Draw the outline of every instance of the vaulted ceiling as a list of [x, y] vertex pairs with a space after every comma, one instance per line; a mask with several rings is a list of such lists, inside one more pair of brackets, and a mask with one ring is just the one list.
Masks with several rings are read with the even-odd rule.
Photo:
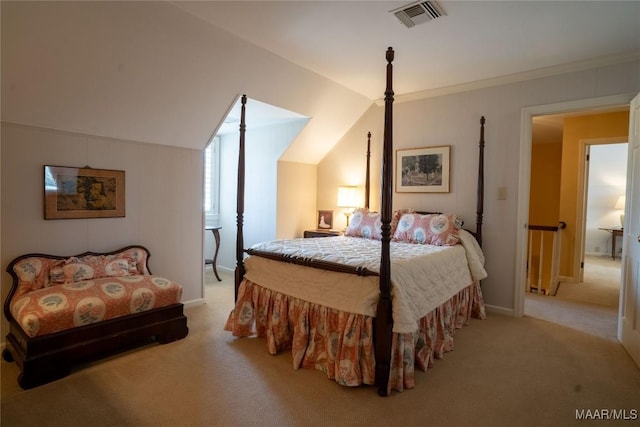
[[410, 3], [390, 1], [299, 1], [194, 1], [0, 2], [2, 25], [2, 120], [30, 125], [121, 139], [202, 149], [221, 125], [242, 92], [261, 103], [274, 105], [311, 119], [285, 155], [287, 161], [317, 163], [365, 112], [384, 95], [384, 52], [389, 45], [396, 50], [394, 88], [397, 102], [637, 59], [640, 54], [640, 1], [439, 1], [443, 16], [407, 29], [390, 11]]
[[385, 46], [393, 46], [402, 66], [397, 68], [396, 95], [428, 93], [444, 88], [506, 77], [529, 78], [534, 70], [540, 74], [564, 71], [568, 67], [590, 66], [596, 61], [609, 61], [640, 53], [640, 1], [459, 1], [436, 2], [444, 16], [407, 28], [390, 11], [415, 2], [405, 1], [175, 1], [176, 6], [208, 22], [290, 61], [331, 79], [373, 100], [383, 97], [384, 75], [379, 70]]

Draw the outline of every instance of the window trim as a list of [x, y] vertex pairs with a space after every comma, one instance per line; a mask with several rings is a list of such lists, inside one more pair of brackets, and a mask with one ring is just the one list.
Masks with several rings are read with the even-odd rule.
[[219, 218], [220, 210], [220, 136], [215, 136], [204, 150], [204, 172], [203, 207], [207, 222], [214, 221]]

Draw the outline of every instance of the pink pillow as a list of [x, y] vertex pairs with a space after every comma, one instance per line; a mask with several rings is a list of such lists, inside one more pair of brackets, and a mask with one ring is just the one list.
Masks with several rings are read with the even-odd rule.
[[455, 215], [449, 214], [433, 214], [423, 215], [412, 213], [408, 213], [401, 216], [392, 240], [397, 241], [422, 244], [428, 244], [442, 246], [451, 246], [459, 243], [459, 230], [456, 224], [456, 219]]
[[349, 226], [345, 232], [345, 236], [361, 237], [370, 239], [381, 240], [381, 214], [377, 212], [372, 212], [365, 208], [357, 208], [351, 217]]
[[74, 262], [70, 262], [62, 267], [64, 275], [64, 283], [72, 283], [87, 280], [93, 279], [95, 275], [95, 270], [90, 264], [86, 263]]
[[406, 213], [411, 213], [416, 212], [412, 209], [400, 209], [393, 211], [392, 217], [390, 225], [391, 226], [390, 233], [392, 239], [394, 235], [401, 217]]
[[21, 260], [13, 266], [13, 270], [18, 278], [18, 286], [16, 294], [14, 297], [22, 294], [40, 289], [49, 286], [49, 271], [54, 261], [49, 259], [34, 257], [30, 257]]
[[50, 277], [52, 283], [69, 283], [105, 277], [127, 276], [137, 274], [136, 261], [129, 257], [123, 257], [119, 254], [117, 255], [89, 255], [81, 258], [73, 257], [59, 261], [51, 268]]
[[116, 254], [114, 255], [109, 255], [87, 256], [78, 261], [89, 264], [94, 269], [94, 278], [109, 277], [136, 275], [135, 260], [130, 257], [124, 256], [121, 254]]

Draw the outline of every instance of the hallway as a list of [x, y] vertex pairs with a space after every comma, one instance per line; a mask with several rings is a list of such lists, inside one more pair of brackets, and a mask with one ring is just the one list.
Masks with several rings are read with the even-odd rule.
[[614, 260], [604, 256], [587, 256], [585, 260], [584, 283], [561, 282], [556, 297], [544, 296], [529, 293], [525, 294], [525, 316], [536, 318], [559, 324], [594, 335], [616, 341], [620, 284], [621, 263], [619, 259]]

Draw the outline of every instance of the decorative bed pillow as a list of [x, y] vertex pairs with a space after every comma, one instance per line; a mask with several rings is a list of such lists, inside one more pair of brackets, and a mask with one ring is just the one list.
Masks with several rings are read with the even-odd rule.
[[[365, 208], [359, 208], [354, 211], [349, 227], [344, 234], [348, 236], [361, 237], [381, 240], [381, 227], [382, 223], [381, 218], [381, 213], [369, 210]], [[406, 213], [410, 213], [415, 212], [411, 209], [401, 209], [393, 211], [393, 212], [390, 224], [390, 236], [393, 236], [397, 228], [398, 223], [402, 215]]]
[[91, 265], [86, 263], [74, 262], [70, 262], [62, 267], [64, 274], [64, 283], [69, 283], [78, 282], [94, 278], [94, 270]]
[[94, 271], [94, 278], [109, 277], [116, 277], [133, 275], [137, 274], [136, 263], [135, 259], [117, 254], [119, 255], [110, 255], [88, 256], [84, 257], [79, 261], [90, 265]]
[[49, 286], [49, 273], [55, 261], [36, 257], [24, 258], [13, 266], [13, 270], [18, 277], [19, 283], [16, 293], [18, 295], [40, 289]]
[[133, 260], [130, 271], [131, 275], [149, 275], [150, 273], [147, 267], [147, 252], [139, 248], [135, 247], [122, 252], [117, 255], [120, 258], [125, 258]]
[[416, 212], [412, 209], [400, 209], [394, 211], [393, 214], [390, 225], [391, 225], [390, 234], [390, 235], [393, 239], [393, 237], [397, 229], [397, 227], [401, 217], [406, 213], [412, 213]]
[[365, 208], [357, 208], [353, 214], [349, 226], [345, 232], [345, 236], [361, 237], [370, 239], [381, 240], [381, 214], [377, 212], [372, 212]]
[[438, 214], [422, 215], [413, 213], [403, 214], [400, 219], [396, 230], [393, 236], [393, 241], [399, 241], [412, 243], [427, 244], [442, 246], [451, 246], [459, 243], [459, 230], [456, 224], [456, 219], [455, 215], [449, 214]]
[[50, 273], [50, 283], [58, 284], [61, 283], [65, 283], [64, 271], [63, 268], [64, 264], [64, 260], [60, 260], [55, 263], [51, 268]]
[[96, 278], [109, 277], [119, 277], [139, 274], [136, 264], [136, 260], [129, 257], [123, 257], [120, 255], [102, 255], [96, 256], [91, 255], [80, 258], [74, 257], [59, 261], [51, 270], [50, 275], [51, 282], [56, 284], [65, 283], [72, 283]]

